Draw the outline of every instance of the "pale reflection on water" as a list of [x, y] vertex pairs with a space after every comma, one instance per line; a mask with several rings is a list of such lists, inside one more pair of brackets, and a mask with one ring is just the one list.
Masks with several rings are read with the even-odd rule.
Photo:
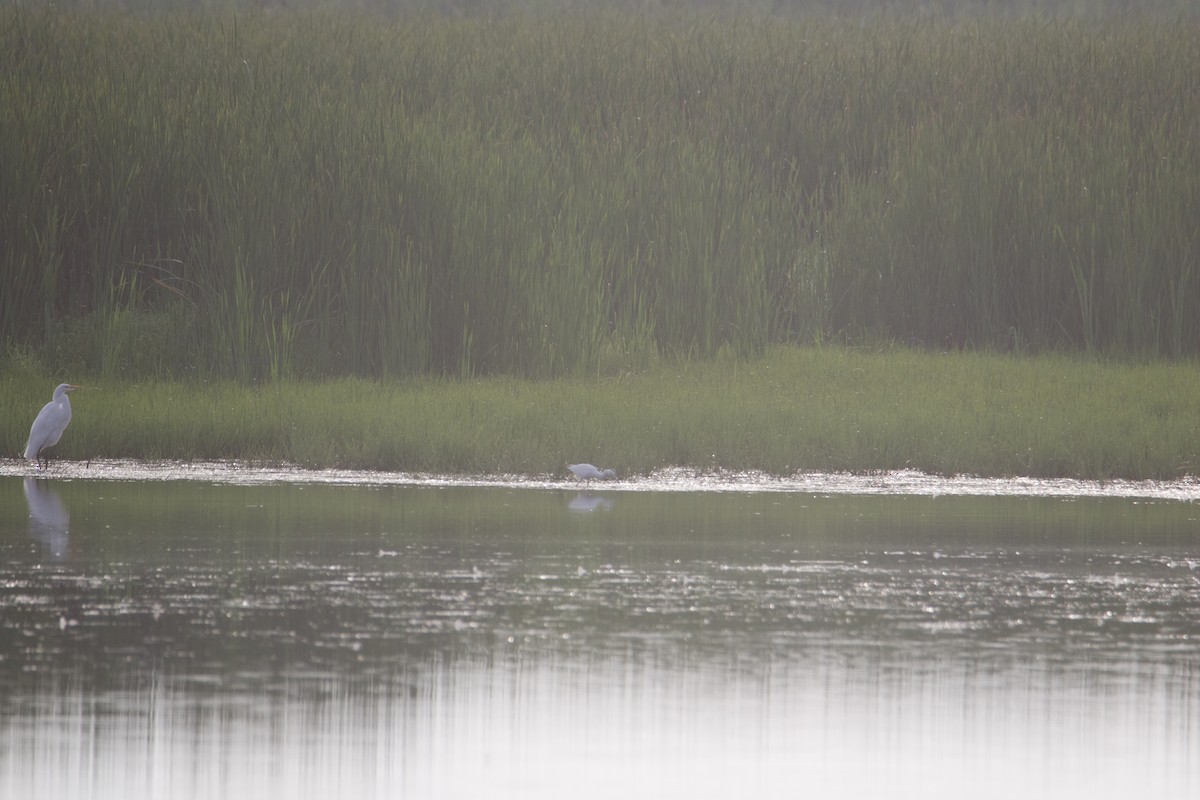
[[1200, 795], [1200, 514], [1186, 504], [1088, 500], [714, 496], [596, 493], [582, 509], [575, 491], [130, 484], [72, 481], [49, 487], [71, 519], [71, 545], [61, 558], [30, 535], [41, 494], [0, 481], [0, 797], [142, 798], [809, 797], [832, 798], [1188, 798]]
[[1200, 675], [1148, 664], [1091, 670], [1042, 663], [966, 665], [952, 661], [915, 665], [866, 653], [805, 665], [681, 659], [678, 653], [599, 659], [575, 653], [545, 652], [424, 664], [408, 687], [327, 677], [288, 678], [268, 693], [225, 692], [210, 684], [163, 680], [100, 695], [70, 689], [8, 714], [22, 720], [5, 731], [1, 749], [6, 797], [562, 797], [695, 797], [772, 796], [789, 791], [820, 797], [1191, 797], [1196, 785], [1196, 682]]

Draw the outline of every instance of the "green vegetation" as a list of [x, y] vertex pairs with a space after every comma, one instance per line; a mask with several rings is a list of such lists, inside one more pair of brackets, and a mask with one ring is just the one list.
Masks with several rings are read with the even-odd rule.
[[[1021, 357], [980, 354], [931, 354], [908, 349], [874, 353], [840, 348], [772, 348], [760, 358], [680, 362], [663, 360], [641, 370], [611, 376], [540, 381], [502, 377], [464, 381], [429, 378], [384, 383], [344, 378], [316, 383], [282, 381], [255, 388], [234, 382], [105, 384], [74, 392], [75, 418], [58, 449], [63, 458], [116, 457], [196, 459], [251, 459], [418, 472], [560, 474], [568, 461], [589, 460], [633, 475], [676, 464], [700, 469], [761, 470], [784, 475], [802, 471], [912, 468], [935, 473], [1168, 479], [1196, 473], [1200, 452], [1200, 401], [1194, 366], [1183, 364], [1109, 364], [1058, 356]], [[19, 451], [38, 408], [48, 400], [54, 382], [11, 368], [0, 377], [0, 442], [6, 455]]]
[[[1194, 358], [1200, 349], [1200, 26], [1194, 14], [1067, 18], [709, 14], [569, 11], [458, 17], [349, 10], [272, 11], [69, 12], [8, 6], [0, 10], [0, 344], [56, 375], [238, 381], [419, 376], [595, 376], [612, 360], [708, 359], [726, 351], [749, 361], [778, 344], [901, 342], [922, 347]], [[344, 432], [307, 453], [266, 423], [236, 447], [312, 459], [420, 466], [549, 468], [548, 447], [514, 438], [507, 454], [466, 438], [435, 458], [429, 442]], [[845, 423], [826, 433], [796, 432], [764, 465], [841, 466], [845, 446], [875, 447], [876, 436]], [[990, 470], [1103, 472], [1111, 467], [1102, 451], [1070, 463], [1021, 463], [1014, 451]], [[683, 439], [661, 452], [625, 455], [633, 468], [699, 454]], [[225, 437], [208, 443], [175, 429], [170, 439], [196, 455], [227, 453]], [[388, 391], [412, 405], [446, 390], [425, 382]], [[592, 453], [591, 424], [580, 418], [563, 452]], [[319, 397], [363, 394], [362, 383], [305, 387]], [[766, 418], [768, 431], [780, 425], [748, 391], [729, 387]], [[954, 470], [931, 441], [921, 464]], [[728, 455], [731, 467], [750, 464], [748, 442]], [[222, 383], [230, 403], [260, 395]], [[659, 443], [672, 434], [641, 425], [638, 433]], [[176, 445], [146, 443], [144, 450], [167, 454]], [[490, 383], [461, 394], [504, 392]], [[878, 467], [915, 457], [881, 456]]]
[[63, 457], [235, 458], [418, 471], [543, 474], [582, 458], [635, 473], [669, 465], [763, 471], [914, 469], [999, 475], [1168, 478], [1196, 472], [1200, 405], [1194, 374], [1200, 331], [1200, 20], [1195, 13], [1100, 16], [741, 14], [566, 8], [453, 16], [358, 3], [353, 10], [195, 10], [182, 1], [169, 14], [3, 7], [0, 19], [0, 445], [14, 455], [58, 378], [104, 387], [75, 394], [76, 419], [60, 447]]

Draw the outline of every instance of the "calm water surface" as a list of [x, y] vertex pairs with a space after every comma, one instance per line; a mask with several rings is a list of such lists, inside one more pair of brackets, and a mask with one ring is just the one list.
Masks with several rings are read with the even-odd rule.
[[723, 798], [735, 796], [841, 798], [1192, 798], [1200, 796], [1200, 508], [1186, 501], [1130, 498], [906, 496], [769, 492], [578, 491], [574, 488], [320, 485], [0, 478], [0, 797], [57, 798]]

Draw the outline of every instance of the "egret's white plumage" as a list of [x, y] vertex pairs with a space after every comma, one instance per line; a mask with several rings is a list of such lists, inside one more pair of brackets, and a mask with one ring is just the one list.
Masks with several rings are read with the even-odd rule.
[[57, 444], [72, 417], [71, 405], [67, 394], [80, 387], [65, 383], [59, 385], [54, 391], [52, 400], [43, 407], [33, 422], [24, 454], [25, 460], [36, 460], [40, 467], [43, 463], [48, 466], [48, 458], [42, 454], [47, 449]]
[[601, 470], [591, 464], [585, 463], [567, 465], [569, 470], [580, 480], [609, 480], [618, 478], [615, 471], [611, 469], [605, 469]]

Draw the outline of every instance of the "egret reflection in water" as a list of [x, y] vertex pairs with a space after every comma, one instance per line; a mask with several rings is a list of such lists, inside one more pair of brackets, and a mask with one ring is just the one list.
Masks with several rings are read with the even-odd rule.
[[69, 514], [58, 493], [48, 486], [48, 480], [26, 477], [23, 484], [24, 492], [29, 510], [29, 531], [31, 538], [35, 541], [56, 561], [66, 558], [69, 545]]
[[580, 513], [589, 513], [597, 511], [608, 511], [613, 508], [614, 502], [611, 498], [606, 497], [584, 492], [576, 495], [568, 504], [568, 508], [571, 512]]

